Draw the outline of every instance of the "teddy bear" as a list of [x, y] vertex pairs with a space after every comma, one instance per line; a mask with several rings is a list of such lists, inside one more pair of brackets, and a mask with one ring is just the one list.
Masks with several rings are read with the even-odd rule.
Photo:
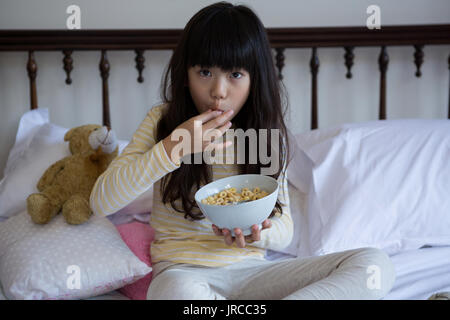
[[89, 124], [70, 129], [64, 136], [64, 141], [69, 141], [69, 148], [72, 155], [66, 157], [52, 164], [44, 173], [38, 182], [37, 187], [39, 193], [33, 193], [27, 197], [27, 210], [33, 222], [39, 224], [46, 224], [61, 211], [67, 223], [74, 225], [78, 225], [87, 221], [92, 214], [89, 202], [90, 193], [97, 179], [105, 170], [118, 153], [118, 143], [114, 132], [107, 127], [94, 124]]

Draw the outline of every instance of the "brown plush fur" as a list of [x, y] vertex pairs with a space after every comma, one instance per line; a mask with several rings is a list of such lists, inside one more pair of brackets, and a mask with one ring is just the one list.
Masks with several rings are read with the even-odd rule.
[[58, 161], [49, 167], [38, 182], [37, 187], [40, 193], [31, 194], [27, 199], [27, 208], [33, 222], [39, 224], [43, 224], [47, 223], [62, 210], [63, 215], [66, 221], [70, 224], [81, 224], [88, 220], [93, 213], [89, 205], [89, 199], [91, 191], [97, 179], [106, 169], [110, 163], [118, 155], [118, 148], [113, 152], [109, 154], [103, 153], [100, 146], [97, 151], [92, 149], [88, 141], [89, 133], [102, 126], [96, 125], [84, 125], [84, 126], [73, 128], [66, 133], [64, 140], [69, 142], [69, 147], [72, 155]]

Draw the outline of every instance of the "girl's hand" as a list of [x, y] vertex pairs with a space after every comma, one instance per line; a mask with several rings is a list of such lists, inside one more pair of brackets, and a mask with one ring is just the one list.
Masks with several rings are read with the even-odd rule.
[[[214, 232], [217, 236], [224, 236], [224, 240], [227, 245], [231, 246], [234, 241], [239, 248], [244, 248], [247, 243], [251, 243], [255, 241], [260, 241], [260, 232], [259, 228], [257, 224], [252, 225], [252, 234], [247, 236], [243, 236], [242, 231], [239, 227], [234, 229], [235, 237], [232, 237], [230, 230], [225, 228], [221, 229], [216, 226], [217, 225], [212, 224], [212, 228]], [[265, 219], [262, 224], [262, 230], [270, 228], [272, 224], [270, 219]]]
[[[202, 152], [211, 144], [210, 150], [220, 150], [229, 147], [232, 143], [232, 141], [220, 143], [211, 143], [216, 139], [222, 136], [231, 125], [230, 119], [231, 119], [234, 110], [230, 110], [224, 113], [221, 111], [213, 111], [210, 109], [202, 113], [187, 120], [174, 129], [174, 131], [162, 141], [167, 152], [173, 162], [180, 162], [181, 158], [189, 154]], [[179, 137], [182, 137], [183, 148], [180, 148], [174, 152], [172, 152], [173, 148], [179, 143]], [[189, 144], [184, 140], [185, 138], [190, 139], [190, 148], [188, 148]], [[194, 150], [195, 146], [200, 146], [201, 150]]]

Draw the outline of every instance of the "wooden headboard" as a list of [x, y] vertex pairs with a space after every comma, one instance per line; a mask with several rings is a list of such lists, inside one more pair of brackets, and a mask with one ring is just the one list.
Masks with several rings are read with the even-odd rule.
[[[380, 47], [378, 62], [380, 75], [379, 100], [379, 120], [386, 119], [386, 75], [388, 71], [389, 58], [388, 51], [388, 46], [413, 46], [415, 50], [413, 60], [416, 67], [415, 77], [421, 77], [421, 66], [424, 61], [423, 49], [425, 45], [450, 45], [450, 24], [444, 25], [426, 25], [384, 26], [380, 29], [370, 29], [363, 27], [331, 27], [309, 28], [268, 28], [267, 30], [271, 44], [274, 50], [274, 57], [278, 70], [279, 80], [283, 79], [283, 70], [285, 58], [284, 51], [288, 48], [311, 48], [310, 68], [312, 89], [311, 95], [311, 129], [318, 129], [318, 89], [317, 82], [320, 62], [318, 56], [318, 51], [322, 47], [342, 47], [345, 53], [343, 61], [347, 69], [346, 78], [352, 78], [351, 70], [354, 59], [354, 48], [368, 46]], [[66, 84], [70, 85], [73, 60], [71, 56], [74, 50], [92, 50], [100, 52], [99, 70], [103, 87], [103, 124], [111, 127], [109, 101], [108, 79], [110, 67], [107, 55], [107, 51], [118, 50], [134, 50], [136, 55], [135, 60], [138, 75], [137, 82], [143, 82], [142, 72], [145, 66], [145, 60], [143, 54], [145, 50], [170, 50], [175, 48], [182, 29], [161, 29], [149, 30], [142, 29], [134, 30], [0, 30], [0, 51], [28, 51], [27, 71], [30, 83], [30, 108], [35, 110], [38, 106], [36, 87], [38, 64], [34, 57], [34, 51], [61, 51], [63, 55], [63, 67], [66, 73]], [[450, 80], [449, 82], [448, 118], [450, 119]], [[450, 54], [447, 62], [450, 70]]]

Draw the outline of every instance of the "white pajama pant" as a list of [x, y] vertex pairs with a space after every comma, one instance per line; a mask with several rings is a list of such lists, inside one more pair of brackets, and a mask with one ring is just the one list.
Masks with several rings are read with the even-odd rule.
[[260, 258], [250, 258], [240, 262], [223, 267], [208, 267], [189, 264], [168, 264], [164, 262], [157, 263], [153, 267], [153, 279], [147, 293], [147, 300], [182, 300], [245, 299], [249, 300], [308, 299], [379, 299], [385, 296], [393, 286], [395, 278], [394, 268], [388, 256], [383, 251], [373, 248], [361, 248], [326, 255], [303, 258], [294, 258], [278, 261], [271, 261]]

